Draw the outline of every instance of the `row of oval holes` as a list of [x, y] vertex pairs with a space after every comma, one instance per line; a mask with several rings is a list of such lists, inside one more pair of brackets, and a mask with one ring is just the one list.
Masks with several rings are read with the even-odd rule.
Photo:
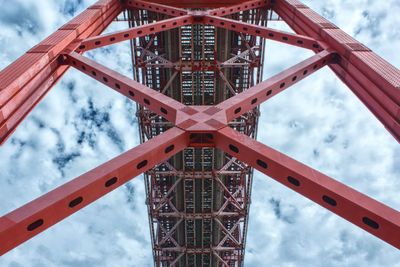
[[[255, 7], [256, 6], [256, 4], [253, 3], [252, 2], [251, 7]], [[239, 5], [237, 8], [237, 11], [240, 11], [241, 9], [241, 8]], [[215, 12], [211, 15], [218, 15], [218, 12]], [[224, 14], [227, 12], [224, 10], [220, 13]], [[244, 9], [246, 9], [249, 7], [246, 5], [245, 4]], [[231, 7], [230, 12], [232, 12], [235, 10], [232, 8]], [[260, 6], [261, 6], [261, 1], [260, 3], [259, 1], [257, 5]], [[264, 4], [268, 3], [266, 2], [268, 1], [264, 0]]]
[[[282, 40], [285, 41], [289, 41], [289, 37], [285, 36], [282, 36]], [[274, 33], [268, 33], [268, 35], [270, 38], [274, 38], [275, 37]], [[125, 38], [129, 38], [131, 34], [127, 33], [122, 36]], [[109, 41], [112, 42], [113, 42], [117, 39], [114, 37], [110, 37]], [[302, 45], [304, 42], [301, 40], [297, 40], [297, 44]], [[80, 45], [79, 48], [81, 50], [86, 48], [86, 45]], [[319, 48], [319, 45], [316, 43], [315, 44], [314, 42], [313, 47], [317, 49]], [[246, 32], [249, 30], [247, 27], [242, 27], [242, 30]], [[101, 44], [101, 41], [96, 41], [94, 44], [98, 46], [99, 45]], [[143, 32], [144, 31], [140, 30], [135, 34], [139, 35], [143, 33]], [[156, 28], [152, 27], [148, 30], [151, 32], [155, 30], [155, 29]], [[162, 23], [161, 28], [166, 28], [167, 25]], [[260, 30], [256, 30], [254, 31], [258, 34], [262, 34]], [[231, 24], [232, 29], [233, 28], [237, 28], [235, 24]], [[173, 22], [172, 25], [175, 26], [177, 25], [177, 22]], [[221, 20], [220, 25], [225, 25], [225, 22], [222, 22]], [[189, 21], [185, 19], [183, 22], [185, 24]], [[212, 23], [215, 21], [212, 19], [210, 19], [210, 23]]]
[[[275, 34], [270, 32], [269, 34], [268, 32], [268, 37], [273, 38], [275, 37]], [[289, 37], [285, 36], [282, 36], [282, 40], [285, 41], [289, 41]], [[313, 48], [319, 49], [318, 48], [320, 47], [319, 44], [315, 43], [313, 44]], [[250, 30], [248, 28], [243, 26], [242, 29], [242, 30], [246, 32]], [[304, 42], [301, 40], [297, 40], [297, 44], [302, 45]], [[261, 32], [260, 30], [256, 30], [254, 31], [258, 34], [261, 34]], [[231, 28], [236, 28], [236, 26], [235, 24], [231, 24]], [[225, 22], [221, 21], [220, 24], [221, 26], [225, 25]], [[210, 19], [210, 23], [214, 23], [214, 20], [212, 19]]]
[[[169, 11], [172, 13], [170, 14], [175, 14], [175, 11], [173, 10]], [[182, 12], [178, 14], [182, 16], [186, 14]], [[153, 8], [150, 4], [148, 7], [149, 9], [153, 9]], [[155, 7], [155, 11], [156, 9], [157, 11], [161, 9], [157, 7]], [[146, 7], [146, 5], [145, 4], [141, 4], [142, 7]], [[139, 6], [139, 3], [135, 3], [136, 6]], [[167, 12], [167, 9], [163, 9], [164, 12]], [[129, 1], [129, 4], [132, 4], [132, 1]]]
[[[148, 7], [149, 9], [153, 9], [153, 8], [150, 4]], [[175, 11], [173, 10], [169, 11], [173, 14], [175, 14]], [[253, 7], [257, 6], [253, 3], [250, 5]], [[146, 7], [146, 5], [145, 4], [141, 4], [142, 7]], [[161, 10], [157, 7], [155, 7], [155, 10]], [[230, 9], [230, 12], [233, 12], [234, 10], [235, 9]], [[225, 10], [224, 10], [220, 13], [225, 14]], [[136, 6], [139, 6], [139, 3], [135, 3]], [[248, 7], [246, 4], [244, 8], [247, 9]], [[237, 10], [239, 10], [242, 8], [238, 7], [237, 6]], [[167, 12], [167, 9], [163, 9], [164, 12]], [[181, 12], [180, 15], [184, 15], [186, 14]], [[219, 14], [216, 12], [212, 14], [215, 15]], [[258, 6], [261, 6], [261, 2], [260, 3], [259, 1]], [[265, 5], [267, 2], [268, 1], [264, 0]], [[132, 4], [132, 1], [129, 1], [129, 4]]]
[[[168, 113], [168, 112], [165, 108], [161, 107], [160, 110], [163, 114], [167, 115]], [[143, 101], [145, 104], [150, 105], [151, 105], [150, 100], [149, 100], [146, 98], [144, 98]], [[133, 91], [129, 90], [128, 93], [131, 97], [134, 97], [135, 95]], [[120, 90], [121, 88], [120, 84], [119, 83], [115, 83], [115, 87]], [[90, 73], [93, 75], [91, 76], [97, 76], [97, 74], [93, 69]], [[103, 78], [102, 78], [105, 83], [108, 83], [108, 78], [103, 76]], [[84, 71], [88, 70], [87, 69], [84, 65], [81, 65], [81, 69]], [[73, 65], [75, 66], [77, 65], [76, 61], [72, 61]]]
[[[117, 39], [115, 37], [111, 37], [110, 36], [109, 41], [113, 42]], [[127, 33], [122, 36], [125, 38], [129, 38], [131, 34]], [[86, 48], [86, 45], [81, 45], [80, 44], [79, 49], [81, 49], [81, 50]], [[143, 32], [144, 31], [140, 30], [135, 33], [138, 35], [142, 34]], [[101, 41], [96, 41], [94, 44], [98, 46], [99, 45], [101, 44]], [[148, 30], [151, 32], [155, 30], [155, 29], [156, 28], [152, 27]], [[167, 25], [162, 23], [161, 28], [166, 28]], [[185, 20], [182, 22], [186, 24], [189, 21], [185, 19]], [[177, 22], [173, 22], [172, 25], [175, 26], [177, 25]]]
[[[36, 229], [44, 224], [44, 220], [42, 219], [38, 219], [32, 223], [27, 226], [27, 231], [32, 231]], [[69, 202], [68, 207], [73, 208], [83, 202], [83, 198], [84, 197], [80, 196], [76, 198]], [[117, 177], [113, 177], [105, 182], [104, 185], [107, 188], [117, 183], [118, 179]], [[139, 163], [138, 163], [136, 167], [138, 170], [144, 167], [148, 164], [148, 160], [144, 160]], [[171, 152], [175, 149], [175, 145], [170, 145], [164, 149], [165, 154], [167, 154]]]
[[[251, 100], [251, 105], [253, 105], [257, 103], [258, 99], [256, 98], [255, 98]], [[241, 107], [239, 107], [235, 109], [234, 113], [237, 114], [240, 112], [241, 112]], [[284, 88], [286, 84], [287, 83], [283, 82], [280, 85], [280, 89]], [[272, 94], [272, 90], [268, 90], [266, 94], [266, 96], [268, 96]], [[297, 80], [297, 76], [293, 76], [292, 78], [292, 82], [295, 82]], [[318, 64], [315, 64], [313, 67], [313, 71], [314, 71], [318, 68]], [[307, 75], [308, 74], [308, 70], [304, 70], [303, 72], [303, 76]], [[322, 63], [324, 65], [326, 62], [325, 58]]]
[[[367, 217], [363, 217], [362, 219], [363, 223], [369, 226], [374, 229], [378, 229], [379, 228], [379, 224], [375, 221]], [[332, 198], [326, 195], [322, 195], [322, 200], [326, 203], [334, 207], [337, 206], [337, 201]], [[291, 184], [297, 187], [299, 187], [301, 184], [299, 180], [291, 176], [287, 176], [287, 181]], [[268, 164], [264, 161], [260, 159], [257, 159], [256, 164], [264, 169], [268, 169]], [[233, 144], [229, 144], [229, 149], [233, 152], [237, 154], [240, 152], [239, 148]]]

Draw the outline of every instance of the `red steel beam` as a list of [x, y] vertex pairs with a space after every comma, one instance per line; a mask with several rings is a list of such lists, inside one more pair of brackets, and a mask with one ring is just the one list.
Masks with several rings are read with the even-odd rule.
[[[340, 64], [334, 66], [330, 66], [334, 72], [352, 91], [381, 122], [394, 138], [400, 143], [400, 106], [393, 103], [393, 101], [385, 96], [376, 97], [373, 95], [382, 95], [382, 91], [373, 84], [362, 74], [351, 74], [346, 71]], [[362, 81], [366, 83], [369, 89], [373, 89], [371, 94], [371, 90], [365, 90], [365, 86]], [[345, 60], [341, 59], [341, 63]], [[355, 70], [355, 73], [359, 72]], [[360, 82], [360, 77], [362, 79]]]
[[315, 12], [299, 1], [295, 0], [278, 0], [273, 8], [288, 24], [293, 30], [299, 33], [323, 40], [326, 45], [336, 50], [341, 58], [338, 65], [330, 66], [337, 75], [371, 111], [375, 115], [394, 137], [400, 143], [400, 71], [373, 52], [368, 48], [344, 32], [335, 25]]
[[347, 186], [301, 163], [255, 140], [228, 127], [225, 127], [217, 132], [215, 137], [216, 147], [228, 153], [293, 190], [299, 193], [325, 208], [338, 215], [397, 248], [400, 249], [400, 212], [393, 209]]
[[193, 24], [193, 17], [190, 15], [185, 15], [177, 17], [156, 22], [147, 24], [140, 26], [116, 32], [93, 37], [83, 40], [79, 48], [80, 51], [86, 51], [97, 48], [136, 38], [148, 35], [153, 34], [187, 25]]
[[69, 68], [62, 65], [58, 58], [63, 50], [74, 45], [79, 38], [86, 38], [90, 36], [98, 34], [103, 31], [122, 10], [122, 8], [118, 0], [107, 0], [97, 2], [30, 50], [10, 65], [0, 72], [0, 144], [4, 143], [5, 141], [28, 114], [40, 101], [65, 72]]
[[177, 8], [166, 5], [155, 3], [151, 3], [147, 1], [137, 0], [128, 0], [130, 1], [126, 1], [125, 6], [128, 8], [134, 8], [143, 9], [154, 12], [168, 15], [173, 17], [187, 15], [188, 11], [184, 9]]
[[221, 28], [255, 36], [258, 36], [267, 39], [308, 49], [316, 51], [320, 51], [322, 50], [321, 46], [318, 41], [313, 38], [306, 36], [295, 34], [290, 33], [256, 25], [235, 20], [221, 17], [213, 16], [205, 16], [204, 21], [205, 24], [209, 24]]
[[246, 112], [251, 110], [265, 101], [277, 94], [287, 89], [292, 85], [298, 82], [328, 64], [335, 63], [335, 53], [327, 50], [321, 52], [270, 78], [239, 94], [228, 99], [216, 106], [226, 112], [227, 121], [231, 121], [234, 119], [239, 117]]
[[246, 1], [242, 3], [236, 4], [238, 5], [233, 5], [216, 9], [209, 11], [209, 14], [213, 16], [225, 16], [229, 15], [243, 11], [246, 11], [251, 9], [264, 8], [269, 8], [271, 5], [270, 0], [254, 0], [252, 1]]
[[0, 256], [62, 220], [139, 175], [172, 156], [187, 147], [188, 143], [187, 133], [177, 128], [173, 128], [158, 136], [124, 153], [88, 172], [42, 196], [19, 208], [1, 217], [0, 218]]
[[162, 116], [172, 123], [176, 123], [178, 110], [187, 106], [171, 98], [129, 78], [98, 63], [92, 60], [78, 54], [78, 53], [73, 52], [66, 56], [66, 63], [72, 66], [91, 77], [101, 82], [119, 93], [124, 95], [149, 109], [159, 115]]
[[183, 8], [216, 8], [230, 6], [236, 4], [242, 3], [244, 1], [242, 0], [222, 0], [218, 1], [212, 0], [147, 0], [147, 2], [154, 3], [158, 3], [170, 6], [178, 7]]

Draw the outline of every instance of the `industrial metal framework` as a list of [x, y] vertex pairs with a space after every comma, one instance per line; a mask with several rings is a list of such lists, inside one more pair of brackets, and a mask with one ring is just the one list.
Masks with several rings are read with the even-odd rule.
[[[136, 0], [100, 0], [76, 17], [0, 72], [0, 142], [4, 142], [33, 108], [57, 82], [69, 67], [75, 68], [136, 102], [141, 144], [88, 172], [0, 218], [0, 256], [144, 172], [155, 266], [243, 266], [243, 261], [251, 193], [252, 168], [256, 169], [397, 248], [400, 249], [400, 213], [393, 209], [255, 140], [257, 134], [258, 110], [260, 104], [327, 65], [339, 77], [382, 123], [396, 140], [400, 143], [400, 71], [334, 25], [297, 0], [256, 0], [243, 2], [238, 0], [211, 1], [177, 0], [152, 1]], [[262, 82], [262, 62], [265, 38], [314, 51], [315, 55]], [[86, 51], [128, 40], [131, 46], [134, 75], [132, 80], [82, 55]], [[129, 22], [129, 28], [121, 31], [99, 35], [114, 20]], [[269, 20], [284, 20], [296, 33], [280, 31], [266, 27]]]
[[[190, 147], [145, 173], [145, 181], [151, 234], [155, 265], [202, 266], [214, 266], [220, 259], [229, 260], [231, 265], [239, 265], [243, 260], [247, 227], [249, 200], [251, 196], [252, 169], [232, 156], [212, 147]], [[211, 25], [198, 24], [182, 26], [179, 30], [166, 31], [139, 38], [131, 44], [135, 74], [134, 79], [157, 91], [165, 94], [186, 105], [205, 106], [214, 105], [247, 89], [262, 81], [262, 71], [260, 62], [263, 57], [264, 39], [224, 30]], [[143, 106], [138, 105], [137, 112], [142, 143], [170, 129], [174, 125]], [[238, 131], [254, 138], [256, 137], [257, 121], [259, 113], [257, 107], [228, 124]], [[141, 9], [133, 9], [126, 12], [123, 17], [134, 27], [140, 26], [150, 21], [161, 21], [165, 15]], [[263, 8], [254, 9], [235, 14], [235, 18], [243, 22], [266, 26], [268, 10], [264, 5]]]

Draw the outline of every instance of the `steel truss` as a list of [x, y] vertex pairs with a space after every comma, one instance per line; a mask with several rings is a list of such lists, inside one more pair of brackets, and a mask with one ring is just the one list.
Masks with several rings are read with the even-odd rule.
[[[393, 209], [255, 140], [259, 105], [325, 66], [329, 66], [383, 124], [396, 140], [400, 142], [400, 71], [297, 0], [222, 1], [222, 7], [228, 2], [235, 5], [208, 10], [188, 10], [166, 5], [176, 3], [172, 0], [159, 4], [152, 1], [133, 1], [100, 0], [32, 49], [0, 73], [0, 139], [3, 143], [70, 66], [77, 69], [138, 103], [143, 143], [132, 149], [0, 218], [0, 256], [142, 173], [148, 171], [145, 178], [155, 261], [157, 265], [177, 265], [184, 260], [191, 267], [200, 253], [202, 262], [226, 266], [238, 266], [243, 264], [246, 225], [251, 187], [252, 168], [256, 169], [397, 248], [400, 249], [400, 213]], [[252, 80], [252, 70], [261, 68], [259, 60], [262, 48], [256, 39], [260, 40], [269, 39], [315, 51], [315, 55], [263, 82]], [[86, 51], [126, 40], [130, 40], [134, 54], [132, 58], [136, 70], [135, 81], [81, 55]], [[203, 36], [216, 36], [217, 28], [237, 32], [242, 45], [231, 57], [220, 63], [215, 55], [219, 46], [213, 41], [207, 44]], [[252, 12], [257, 9], [274, 11], [267, 14], [268, 18], [283, 19], [295, 30], [295, 34], [275, 30], [253, 23], [262, 12]], [[167, 31], [178, 31], [182, 45], [179, 50], [179, 59], [169, 59], [162, 53]], [[98, 35], [124, 10], [129, 10], [126, 20], [132, 24], [129, 29], [103, 35]], [[209, 8], [218, 5], [212, 1], [204, 1], [200, 4], [187, 0], [182, 0], [178, 6], [189, 8]], [[196, 243], [196, 222], [199, 218], [207, 240], [203, 240], [201, 248], [188, 245]], [[204, 191], [200, 212], [196, 205], [195, 192], [198, 184]], [[183, 209], [173, 193], [180, 189], [185, 196]], [[215, 92], [217, 80], [224, 85], [224, 92]], [[142, 16], [158, 16], [159, 20], [146, 20]], [[219, 206], [215, 206], [215, 191], [219, 192]], [[222, 153], [218, 164], [214, 161], [217, 153]], [[231, 72], [231, 68], [240, 68], [242, 73]], [[176, 93], [176, 82], [181, 85]], [[200, 53], [195, 47], [201, 46]], [[134, 24], [139, 20], [141, 25]]]
[[[189, 148], [145, 174], [148, 208], [155, 264], [166, 266], [176, 264], [180, 266], [211, 266], [222, 260], [229, 261], [231, 265], [239, 265], [243, 261], [252, 175], [252, 169], [240, 163], [214, 148], [198, 148]], [[212, 105], [220, 102], [247, 89], [262, 80], [260, 64], [263, 51], [263, 40], [252, 36], [234, 33], [206, 25], [187, 25], [176, 31], [163, 32], [140, 38], [132, 44], [133, 64], [135, 68], [135, 77], [151, 88], [188, 105]], [[137, 115], [139, 119], [142, 143], [173, 126], [168, 121], [139, 105]], [[254, 138], [256, 137], [258, 110], [256, 108], [230, 123], [230, 126]], [[164, 16], [147, 10], [133, 9], [125, 17], [130, 18], [130, 24], [137, 27], [152, 21], [162, 20]], [[248, 10], [235, 18], [249, 23], [266, 25], [268, 9]], [[227, 231], [233, 227], [238, 239], [232, 242]]]

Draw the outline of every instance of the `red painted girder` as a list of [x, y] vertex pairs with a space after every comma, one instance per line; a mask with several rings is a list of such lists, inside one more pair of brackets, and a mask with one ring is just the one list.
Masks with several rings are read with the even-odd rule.
[[[35, 106], [44, 98], [47, 93], [59, 80], [68, 68], [67, 66], [61, 66], [56, 58], [51, 64], [50, 64], [31, 81], [23, 87], [25, 91], [23, 96], [19, 95], [12, 99], [10, 101], [4, 108], [4, 117], [0, 119], [0, 144], [2, 144], [6, 141]], [[25, 93], [32, 91], [32, 95], [25, 95]]]
[[[375, 115], [398, 142], [400, 143], [400, 107], [370, 80], [368, 76], [366, 76], [344, 58], [342, 56], [336, 65], [331, 65], [330, 67], [334, 72], [352, 91], [371, 112]], [[303, 34], [318, 35], [309, 28], [302, 25], [301, 27], [295, 23], [289, 24], [295, 31]], [[287, 19], [286, 14], [283, 12], [279, 14], [285, 19]]]
[[333, 49], [335, 49], [341, 56], [345, 58], [374, 83], [384, 92], [393, 99], [394, 103], [400, 104], [400, 70], [399, 70], [373, 52], [367, 47], [353, 38], [335, 25], [305, 5], [297, 5], [296, 1], [278, 0], [276, 6], [276, 10], [285, 10], [292, 17], [287, 21], [290, 23], [296, 22], [302, 28], [313, 29], [315, 38], [320, 38]]
[[119, 93], [122, 94], [159, 115], [162, 116], [172, 123], [176, 123], [178, 110], [186, 107], [185, 105], [173, 99], [127, 77], [100, 64], [77, 53], [73, 52], [66, 56], [66, 63], [74, 67], [89, 76], [99, 81], [113, 89]]
[[[397, 104], [400, 105], [400, 71], [373, 52], [367, 47], [350, 36], [340, 29], [335, 25], [318, 14], [306, 6], [300, 7], [281, 1], [276, 6], [276, 10], [278, 14], [282, 14], [288, 21], [289, 26], [293, 27], [296, 31], [300, 30], [310, 36], [323, 40], [330, 47], [338, 52], [346, 60], [342, 66], [348, 73], [353, 73], [355, 68], [374, 83]], [[353, 68], [347, 68], [348, 63], [352, 64]]]
[[109, 0], [96, 3], [66, 24], [53, 34], [37, 45], [30, 50], [24, 55], [0, 72], [0, 143], [4, 143], [5, 141], [22, 121], [56, 83], [63, 74], [67, 70], [67, 66], [63, 66], [58, 60], [61, 51], [72, 45], [79, 38], [85, 38], [103, 31], [121, 10], [121, 6], [117, 0]]
[[209, 11], [209, 14], [213, 16], [225, 16], [244, 11], [252, 9], [263, 8], [269, 8], [271, 5], [270, 0], [255, 0], [251, 1], [247, 1], [240, 3], [239, 4], [221, 8], [216, 9]]
[[293, 2], [282, 1], [278, 1], [274, 9], [296, 32], [324, 40], [325, 44], [336, 49], [341, 58], [337, 65], [330, 66], [339, 77], [383, 124], [399, 143], [400, 141], [400, 71], [353, 38], [341, 30], [336, 26], [306, 6], [297, 1]]
[[217, 105], [217, 107], [225, 111], [228, 122], [240, 117], [244, 113], [251, 110], [265, 101], [277, 94], [287, 89], [292, 85], [298, 82], [328, 64], [334, 63], [335, 53], [327, 50], [325, 50], [315, 55], [276, 75], [258, 84], [239, 94], [228, 99]]
[[169, 6], [161, 4], [153, 3], [149, 3], [148, 1], [136, 0], [130, 0], [125, 2], [125, 6], [128, 8], [132, 8], [143, 9], [154, 12], [168, 15], [173, 17], [187, 15], [187, 10]]
[[[104, 15], [110, 15], [115, 8], [121, 8], [117, 0], [110, 0], [109, 2], [115, 3], [109, 11], [103, 14], [99, 9], [94, 9], [93, 6], [90, 7], [68, 23], [64, 25], [37, 45], [32, 48], [28, 52], [6, 68], [0, 72], [0, 102], [1, 106], [30, 80], [48, 64], [60, 54], [69, 44], [73, 42], [79, 37], [87, 38], [90, 34], [84, 32], [90, 28], [97, 28], [100, 24], [104, 23]], [[106, 25], [103, 26], [105, 29]]]
[[215, 137], [216, 147], [228, 153], [288, 187], [363, 229], [397, 248], [400, 248], [400, 212], [393, 209], [347, 186], [279, 152], [255, 140], [228, 127], [225, 127], [217, 132]]
[[80, 51], [85, 51], [97, 48], [136, 38], [180, 27], [186, 25], [192, 24], [193, 20], [192, 15], [185, 15], [156, 22], [124, 30], [90, 38], [83, 40], [79, 48]]
[[229, 6], [236, 4], [242, 3], [242, 0], [222, 0], [218, 1], [212, 0], [146, 0], [146, 2], [153, 3], [158, 3], [170, 6], [173, 6], [183, 8], [215, 8]]
[[[400, 115], [400, 110], [398, 107], [398, 116], [394, 115], [388, 112], [388, 110], [394, 103], [385, 97], [380, 98], [380, 101], [382, 104], [376, 102], [376, 98], [375, 98], [365, 90], [363, 86], [359, 81], [360, 76], [354, 76], [346, 72], [339, 64], [334, 66], [330, 66], [334, 72], [352, 91], [364, 104], [381, 122], [385, 127], [390, 134], [400, 143], [400, 125], [399, 121]], [[375, 88], [374, 92], [381, 93], [381, 91], [375, 87], [372, 83], [369, 88]]]
[[213, 25], [216, 27], [243, 33], [255, 36], [259, 36], [263, 38], [268, 39], [279, 42], [304, 48], [314, 50], [320, 51], [322, 50], [318, 41], [313, 38], [306, 36], [295, 34], [290, 33], [269, 28], [253, 24], [243, 22], [221, 17], [213, 16], [204, 16], [204, 23], [207, 24]]
[[185, 148], [188, 143], [187, 133], [177, 128], [173, 128], [158, 136], [124, 153], [88, 172], [42, 196], [19, 208], [1, 217], [0, 218], [0, 256], [74, 213], [137, 176], [174, 155]]
[[[102, 27], [103, 30], [106, 26], [105, 23], [110, 15], [115, 13], [115, 9], [121, 11], [120, 6], [116, 5], [108, 11], [110, 12], [103, 15], [98, 9], [88, 9], [76, 17], [81, 23], [80, 25], [75, 23], [75, 19], [61, 27], [61, 28], [31, 49], [23, 56], [3, 70], [0, 74], [0, 81], [2, 82], [0, 85], [0, 106], [4, 106], [15, 94], [19, 92], [24, 85], [32, 79], [34, 79], [37, 74], [55, 59], [59, 56], [61, 52], [78, 38], [86, 38], [92, 34], [98, 27]], [[84, 13], [89, 11], [89, 13]]]

